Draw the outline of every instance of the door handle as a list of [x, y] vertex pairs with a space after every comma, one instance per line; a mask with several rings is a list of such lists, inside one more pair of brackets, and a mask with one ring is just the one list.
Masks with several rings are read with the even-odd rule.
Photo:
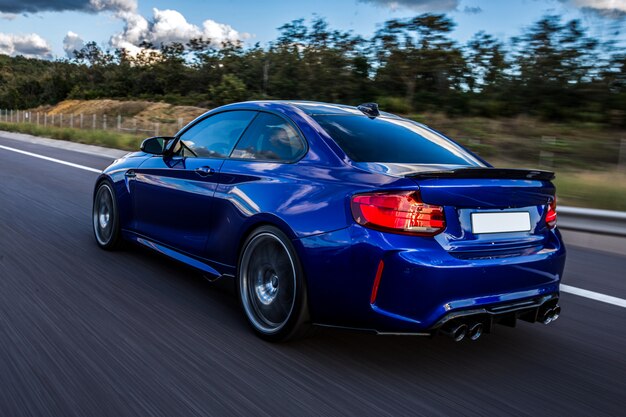
[[212, 168], [208, 166], [201, 166], [203, 167], [196, 168], [195, 171], [197, 174], [203, 177], [205, 177], [211, 175], [215, 173], [215, 170]]
[[135, 171], [131, 170], [127, 170], [129, 171], [126, 171], [125, 176], [128, 178], [135, 178], [136, 176], [136, 175]]

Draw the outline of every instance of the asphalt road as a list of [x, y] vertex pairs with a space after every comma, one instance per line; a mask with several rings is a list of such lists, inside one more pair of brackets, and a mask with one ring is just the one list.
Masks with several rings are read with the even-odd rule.
[[[522, 323], [515, 329], [503, 327], [473, 343], [454, 343], [447, 338], [383, 337], [321, 329], [313, 337], [290, 344], [274, 345], [261, 341], [251, 334], [230, 289], [209, 284], [193, 271], [139, 247], [112, 254], [98, 249], [93, 239], [90, 223], [91, 195], [95, 173], [0, 149], [0, 416], [149, 416], [244, 415], [249, 416], [360, 415], [453, 415], [624, 416], [626, 406], [626, 309], [573, 295], [562, 294], [562, 317], [550, 326]], [[564, 283], [622, 298], [626, 297], [626, 257], [571, 247]], [[0, 138], [0, 144], [102, 169], [109, 159]]]

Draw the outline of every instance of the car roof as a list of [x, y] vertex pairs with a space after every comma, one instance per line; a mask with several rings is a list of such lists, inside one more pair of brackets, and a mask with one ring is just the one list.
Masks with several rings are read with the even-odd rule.
[[[358, 115], [362, 116], [365, 114], [356, 108], [358, 107], [339, 104], [299, 100], [265, 100], [261, 101], [251, 101], [237, 104], [257, 105], [261, 107], [265, 107], [269, 105], [273, 107], [288, 106], [297, 108], [309, 115]], [[380, 111], [380, 116], [387, 117], [399, 118], [400, 117], [390, 113]]]

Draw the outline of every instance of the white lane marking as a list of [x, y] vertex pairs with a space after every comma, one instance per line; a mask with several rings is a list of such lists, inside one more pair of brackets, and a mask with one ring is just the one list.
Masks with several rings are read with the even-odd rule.
[[[560, 290], [564, 292], [569, 293], [583, 297], [626, 308], [626, 300], [620, 298], [607, 295], [600, 293], [574, 287], [568, 285], [560, 284]], [[30, 156], [76, 168], [97, 173], [101, 173], [102, 171], [97, 169], [49, 157], [0, 145], [0, 149], [2, 149]]]
[[42, 155], [21, 150], [0, 145], [0, 149], [2, 149], [34, 157], [64, 165], [84, 170], [97, 173], [101, 173], [102, 171], [97, 169], [77, 164], [49, 157]]
[[626, 299], [615, 297], [592, 291], [587, 290], [562, 284], [560, 286], [560, 291], [576, 295], [598, 301], [626, 308]]

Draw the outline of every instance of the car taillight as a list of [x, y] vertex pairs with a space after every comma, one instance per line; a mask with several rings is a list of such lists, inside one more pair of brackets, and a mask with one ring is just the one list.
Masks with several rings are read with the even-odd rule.
[[443, 207], [423, 203], [418, 192], [412, 191], [399, 191], [387, 193], [366, 193], [353, 196], [351, 202], [351, 208], [354, 219], [358, 224], [379, 230], [399, 233], [432, 236], [437, 234], [445, 229], [445, 219]]
[[552, 229], [556, 227], [557, 219], [557, 213], [556, 209], [557, 205], [557, 201], [556, 196], [549, 203], [547, 208], [546, 217], [546, 222], [549, 228]]

